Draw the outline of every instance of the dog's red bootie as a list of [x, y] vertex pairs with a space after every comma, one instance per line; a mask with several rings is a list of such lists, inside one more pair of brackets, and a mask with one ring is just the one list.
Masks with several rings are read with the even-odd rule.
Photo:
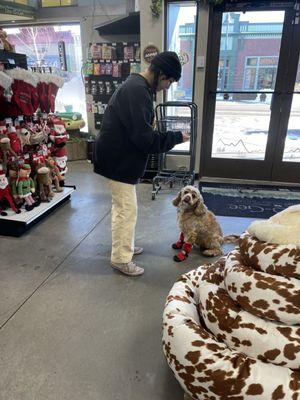
[[184, 243], [183, 245], [183, 249], [182, 251], [178, 253], [173, 257], [174, 261], [179, 262], [181, 262], [185, 260], [188, 256], [188, 255], [192, 249], [192, 245], [189, 243]]
[[172, 244], [172, 248], [175, 249], [182, 249], [182, 248], [184, 244], [184, 237], [183, 233], [180, 233], [180, 235], [179, 240], [175, 243]]

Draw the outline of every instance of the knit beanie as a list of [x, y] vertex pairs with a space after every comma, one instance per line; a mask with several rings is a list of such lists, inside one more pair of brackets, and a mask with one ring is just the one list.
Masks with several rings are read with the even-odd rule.
[[166, 51], [158, 54], [152, 59], [151, 64], [152, 65], [154, 65], [160, 69], [168, 78], [172, 78], [176, 81], [180, 80], [182, 68], [181, 65], [178, 55], [174, 52], [170, 51]]

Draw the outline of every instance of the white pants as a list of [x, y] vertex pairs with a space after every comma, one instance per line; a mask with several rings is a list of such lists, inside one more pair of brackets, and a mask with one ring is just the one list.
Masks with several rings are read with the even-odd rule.
[[111, 221], [112, 235], [112, 243], [111, 262], [118, 263], [129, 263], [132, 259], [134, 248], [134, 243], [135, 229], [137, 217], [137, 204], [136, 189], [135, 185], [120, 182], [108, 179], [108, 184], [112, 197]]

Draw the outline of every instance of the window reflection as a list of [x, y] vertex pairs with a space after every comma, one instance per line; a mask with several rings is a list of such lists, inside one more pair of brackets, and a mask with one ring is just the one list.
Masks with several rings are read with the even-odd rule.
[[168, 50], [175, 51], [179, 56], [183, 65], [182, 72], [182, 76], [179, 82], [172, 85], [167, 94], [168, 101], [192, 101], [193, 95], [192, 91], [193, 87], [194, 62], [195, 46], [196, 22], [196, 15], [197, 9], [195, 1], [180, 1], [182, 2], [168, 3], [168, 27], [167, 46]]

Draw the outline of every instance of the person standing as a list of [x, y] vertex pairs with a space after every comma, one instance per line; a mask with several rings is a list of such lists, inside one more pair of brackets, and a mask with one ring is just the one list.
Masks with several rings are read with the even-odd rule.
[[111, 267], [129, 276], [137, 276], [143, 274], [144, 270], [132, 261], [132, 256], [143, 253], [143, 248], [134, 246], [134, 239], [137, 216], [137, 208], [136, 185], [144, 174], [149, 154], [163, 153], [172, 149], [175, 145], [189, 140], [189, 133], [179, 131], [168, 131], [162, 134], [155, 130], [152, 126], [154, 119], [153, 99], [157, 92], [170, 88], [172, 83], [179, 80], [181, 76], [181, 63], [176, 53], [167, 51], [155, 56], [146, 70], [139, 74], [131, 74], [126, 80], [115, 92], [109, 101], [104, 114], [102, 126], [99, 135], [95, 138], [93, 159], [94, 163], [94, 172], [106, 178], [112, 197], [111, 219], [112, 233]]

